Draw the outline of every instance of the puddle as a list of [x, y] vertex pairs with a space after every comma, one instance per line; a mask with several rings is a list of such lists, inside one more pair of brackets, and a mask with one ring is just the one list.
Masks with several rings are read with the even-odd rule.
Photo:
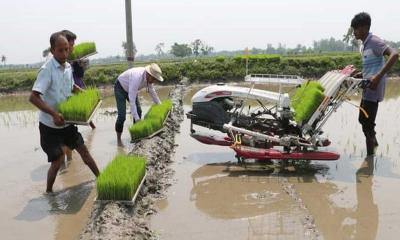
[[[377, 120], [378, 139], [380, 144], [375, 162], [366, 161], [362, 131], [357, 120], [358, 110], [346, 103], [329, 119], [323, 130], [333, 143], [329, 149], [342, 153], [340, 160], [333, 162], [314, 161], [309, 165], [299, 165], [283, 171], [279, 166], [269, 166], [259, 163], [251, 163], [245, 167], [237, 164], [233, 151], [228, 148], [201, 144], [189, 137], [189, 123], [186, 117], [175, 142], [178, 146], [171, 166], [175, 173], [166, 198], [157, 202], [158, 213], [150, 218], [151, 229], [162, 239], [311, 239], [315, 228], [322, 239], [395, 239], [400, 233], [400, 207], [398, 203], [400, 176], [399, 156], [400, 130], [396, 125], [400, 115], [397, 110], [400, 102], [400, 85], [397, 79], [389, 82], [385, 101], [380, 104]], [[58, 194], [49, 196], [43, 194], [48, 164], [39, 144], [39, 135], [36, 110], [27, 102], [27, 96], [0, 96], [0, 143], [2, 147], [0, 154], [0, 196], [2, 200], [0, 222], [3, 239], [73, 239], [78, 237], [90, 214], [95, 196], [93, 176], [75, 152], [69, 166], [57, 177], [55, 188]], [[114, 128], [115, 114], [115, 101], [112, 96], [112, 89], [106, 89], [102, 108], [94, 119], [97, 128], [80, 127], [81, 133], [100, 169], [104, 168], [117, 152], [130, 152], [129, 133], [124, 131], [123, 138], [127, 148], [123, 149], [116, 147]], [[186, 110], [190, 109], [190, 98], [200, 87], [192, 87], [184, 100]], [[144, 93], [142, 103], [145, 110], [152, 101]], [[164, 99], [171, 87], [163, 87], [158, 90]], [[129, 124], [127, 120], [125, 130]]]
[[[21, 95], [0, 96], [0, 143], [1, 147], [0, 158], [0, 195], [2, 202], [0, 209], [0, 227], [2, 234], [2, 239], [77, 239], [82, 229], [88, 220], [95, 197], [94, 187], [95, 183], [94, 178], [89, 169], [85, 166], [77, 153], [73, 151], [73, 160], [69, 162], [68, 167], [62, 170], [58, 176], [55, 183], [56, 196], [45, 195], [46, 176], [49, 165], [45, 155], [40, 146], [38, 125], [36, 109], [29, 103], [27, 94]], [[80, 126], [79, 129], [89, 149], [100, 169], [103, 169], [116, 153], [122, 151], [129, 152], [129, 133], [124, 130], [123, 137], [127, 149], [117, 148], [114, 126], [116, 117], [115, 112], [115, 102], [111, 87], [103, 92], [104, 101], [100, 110], [93, 120], [97, 127], [94, 131], [85, 126]], [[151, 99], [143, 93], [142, 103], [144, 110], [148, 109]], [[159, 89], [160, 98], [165, 99], [171, 87], [164, 87]], [[125, 130], [129, 125], [129, 119], [125, 124]]]
[[[151, 228], [163, 239], [205, 239], [308, 239], [312, 238], [331, 239], [395, 239], [400, 233], [398, 226], [400, 222], [400, 207], [397, 202], [400, 195], [400, 169], [399, 164], [400, 148], [396, 147], [400, 140], [400, 128], [395, 127], [400, 115], [397, 109], [400, 103], [400, 85], [397, 79], [392, 79], [388, 84], [385, 100], [379, 107], [376, 128], [380, 145], [375, 159], [365, 159], [364, 137], [358, 122], [358, 110], [346, 102], [332, 116], [323, 129], [332, 142], [329, 150], [340, 152], [341, 158], [337, 161], [331, 162], [315, 161], [310, 164], [295, 166], [285, 170], [277, 166], [267, 166], [260, 164], [250, 164], [245, 168], [237, 164], [234, 154], [229, 148], [205, 145], [197, 142], [189, 137], [189, 123], [187, 119], [183, 122], [180, 135], [176, 138], [178, 146], [175, 156], [175, 161], [172, 167], [175, 171], [174, 183], [168, 191], [167, 198], [157, 203], [159, 213], [151, 217]], [[360, 98], [354, 97], [353, 102], [358, 104]], [[313, 236], [311, 230], [315, 228], [317, 234]], [[191, 92], [195, 92], [200, 88], [194, 88]]]

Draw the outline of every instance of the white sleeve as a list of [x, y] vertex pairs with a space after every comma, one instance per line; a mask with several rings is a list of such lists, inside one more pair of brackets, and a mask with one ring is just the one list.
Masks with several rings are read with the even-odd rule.
[[134, 120], [136, 121], [140, 119], [137, 111], [136, 100], [136, 98], [138, 94], [138, 90], [140, 82], [141, 81], [136, 81], [138, 80], [133, 77], [135, 76], [131, 74], [129, 77], [128, 95], [130, 103], [131, 109], [131, 113]]
[[154, 85], [152, 84], [151, 83], [148, 87], [149, 92], [152, 98], [154, 103], [158, 104], [162, 103], [161, 102], [154, 88]]
[[37, 77], [32, 89], [34, 91], [36, 91], [42, 94], [44, 94], [50, 86], [51, 84], [51, 74], [48, 68], [41, 68], [38, 73]]

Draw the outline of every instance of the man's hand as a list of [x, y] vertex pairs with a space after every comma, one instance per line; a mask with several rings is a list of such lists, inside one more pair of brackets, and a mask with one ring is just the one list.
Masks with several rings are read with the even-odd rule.
[[53, 117], [53, 121], [56, 126], [61, 126], [65, 124], [64, 119], [62, 115], [63, 114], [58, 113], [54, 113], [52, 117]]
[[78, 86], [79, 85], [74, 84], [73, 87], [72, 91], [74, 94], [86, 91]]
[[350, 76], [356, 78], [362, 78], [362, 72], [361, 71], [357, 71], [357, 70], [353, 72]]
[[369, 86], [370, 89], [372, 90], [376, 90], [379, 83], [381, 79], [380, 75], [373, 75], [375, 76], [371, 77], [370, 82], [371, 82]]

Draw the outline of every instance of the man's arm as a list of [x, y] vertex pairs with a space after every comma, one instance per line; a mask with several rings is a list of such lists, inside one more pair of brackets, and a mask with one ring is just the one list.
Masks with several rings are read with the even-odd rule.
[[149, 94], [150, 94], [152, 98], [154, 103], [156, 104], [160, 104], [161, 102], [158, 96], [156, 90], [155, 92], [154, 85], [152, 84], [150, 84], [148, 88], [149, 92]]
[[63, 116], [59, 113], [55, 111], [49, 106], [44, 102], [40, 96], [40, 93], [36, 91], [32, 91], [30, 96], [29, 99], [30, 102], [42, 111], [46, 113], [47, 113], [53, 117], [53, 123], [54, 121], [55, 125], [60, 126], [64, 125], [64, 120]]
[[81, 88], [77, 85], [75, 84], [73, 84], [73, 87], [72, 92], [75, 94], [81, 92], [83, 92], [85, 90]]
[[131, 114], [134, 121], [136, 122], [140, 120], [137, 110], [136, 101], [136, 99], [138, 95], [138, 90], [140, 82], [132, 76], [130, 77], [133, 79], [130, 79], [128, 92], [128, 96], [131, 108]]
[[370, 79], [371, 81], [370, 88], [374, 91], [377, 87], [381, 79], [391, 68], [396, 62], [398, 60], [399, 56], [398, 52], [392, 48], [391, 47], [387, 47], [385, 51], [384, 50], [383, 55], [388, 56], [389, 56], [387, 61], [382, 69], [375, 75]]

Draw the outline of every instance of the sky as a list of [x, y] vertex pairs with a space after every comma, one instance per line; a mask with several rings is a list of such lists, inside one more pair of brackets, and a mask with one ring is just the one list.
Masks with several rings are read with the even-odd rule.
[[[371, 31], [385, 40], [400, 41], [400, 0], [394, 0], [337, 0], [333, 1], [313, 0], [202, 0], [198, 1], [182, 0], [132, 0], [133, 38], [139, 54], [151, 54], [158, 43], [164, 42], [166, 52], [173, 43], [189, 43], [199, 38], [217, 50], [236, 50], [248, 47], [265, 48], [269, 42], [275, 46], [281, 43], [293, 48], [298, 44], [312, 46], [313, 41], [333, 37], [340, 40], [346, 32], [355, 13], [363, 11], [370, 13], [372, 20]], [[43, 0], [39, 1], [29, 0], [0, 0], [0, 55], [6, 55], [8, 64], [34, 63], [42, 61], [42, 51], [48, 47], [51, 33], [67, 28], [78, 35], [77, 43], [85, 41], [95, 41], [99, 53], [94, 58], [123, 55], [121, 44], [126, 39], [125, 18], [125, 0]]]

